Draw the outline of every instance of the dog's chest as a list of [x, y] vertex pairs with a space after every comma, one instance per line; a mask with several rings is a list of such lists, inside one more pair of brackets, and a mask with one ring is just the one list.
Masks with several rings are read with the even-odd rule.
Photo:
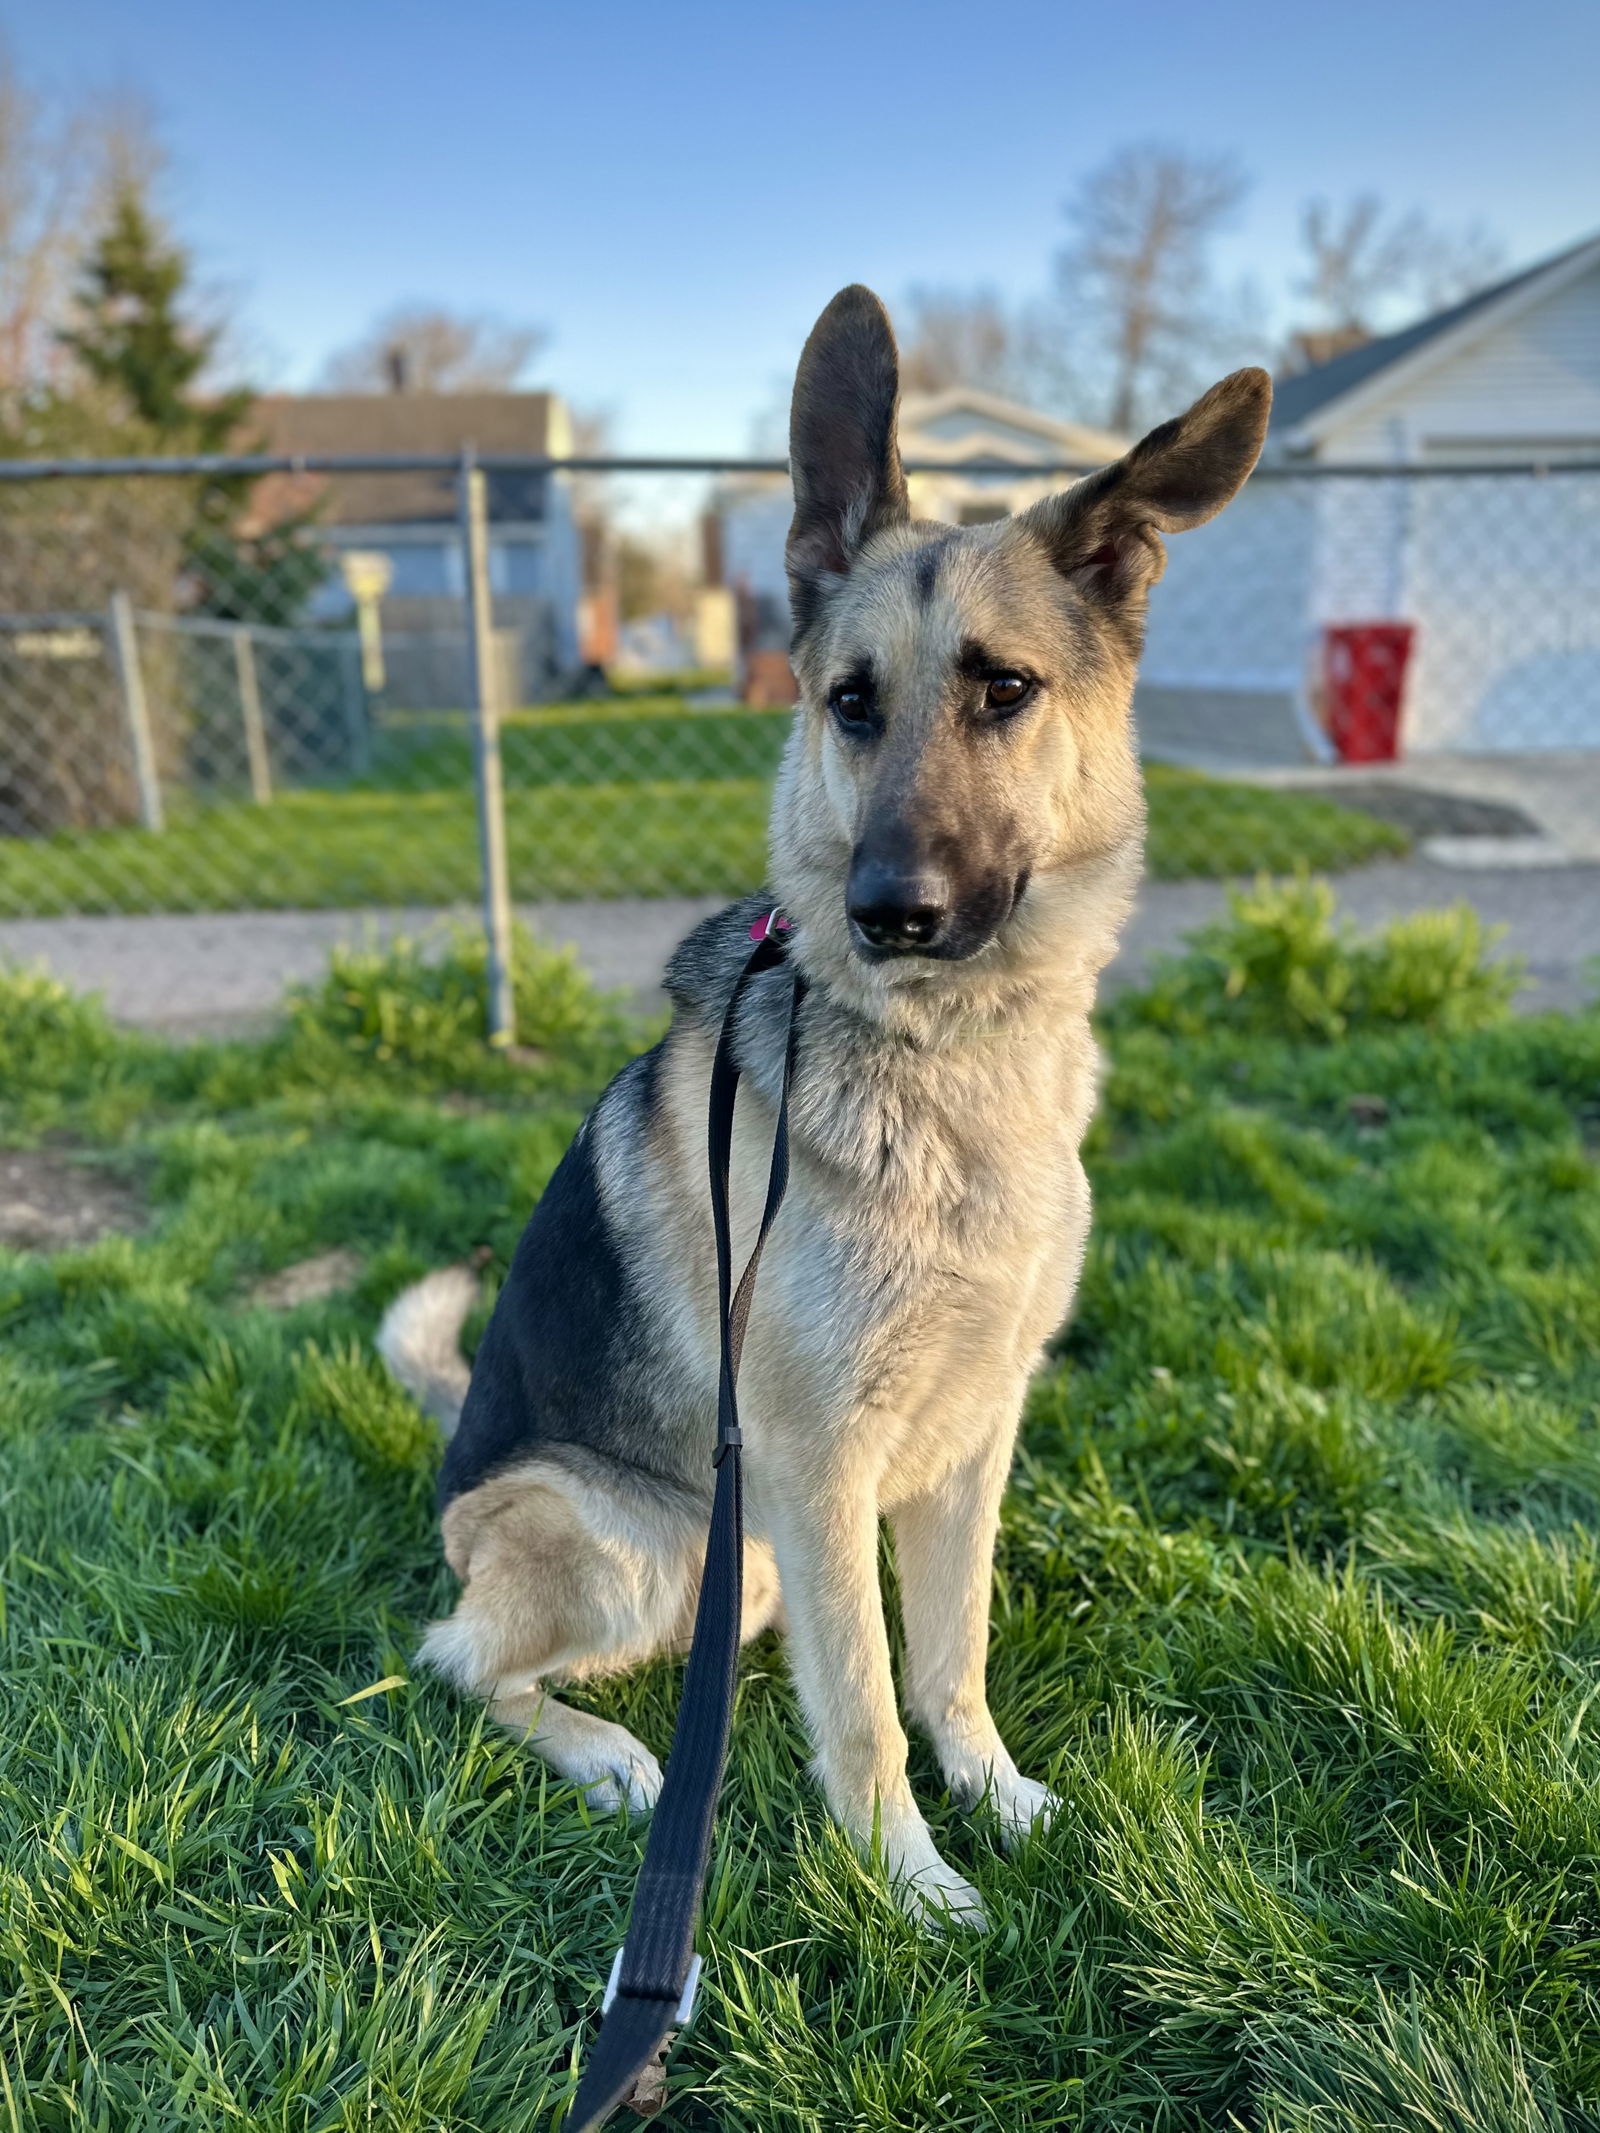
[[[881, 1492], [891, 1470], [923, 1479], [963, 1456], [1002, 1413], [1014, 1424], [1022, 1383], [1044, 1339], [1067, 1313], [1088, 1227], [1088, 1192], [1077, 1152], [1096, 1091], [1097, 1057], [1082, 1008], [1016, 1023], [1001, 1036], [932, 1050], [872, 1039], [813, 999], [803, 1024], [791, 1113], [791, 1186], [763, 1259], [741, 1379], [753, 1478], [783, 1443], [799, 1462], [875, 1447]], [[686, 1028], [667, 1049], [657, 1107], [671, 1127], [650, 1141], [655, 1190], [639, 1204], [637, 1259], [655, 1285], [662, 1325], [682, 1335], [681, 1352], [709, 1366], [715, 1355], [714, 1279], [702, 1188], [709, 1042]], [[772, 1157], [774, 1076], [757, 1070], [736, 1109], [730, 1195], [735, 1266], [743, 1263], [758, 1227]]]
[[1076, 1168], [1077, 1149], [1092, 1101], [1092, 1065], [1062, 1043], [1030, 1047], [1014, 1040], [931, 1054], [880, 1046], [856, 1054], [843, 1047], [809, 1078], [794, 1106], [801, 1188], [814, 1217], [835, 1231], [875, 1280], [909, 1261], [919, 1268], [944, 1264], [970, 1275], [992, 1254], [1010, 1255], [1050, 1224], [1065, 1177]]
[[1030, 1059], [1019, 1046], [961, 1055], [835, 1060], [832, 1074], [813, 1077], [796, 1107], [794, 1184], [784, 1213], [772, 1299], [787, 1319], [785, 1347], [831, 1381], [835, 1411], [874, 1409], [892, 1429], [931, 1435], [952, 1452], [965, 1420], [1014, 1395], [1042, 1340], [1067, 1310], [1088, 1222], [1088, 1200], [1076, 1151], [1092, 1095], [1092, 1067], [1045, 1045]]

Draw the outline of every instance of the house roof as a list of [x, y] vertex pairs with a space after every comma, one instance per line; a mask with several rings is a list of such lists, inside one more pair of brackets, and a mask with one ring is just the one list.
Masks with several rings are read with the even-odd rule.
[[[251, 416], [263, 436], [263, 448], [274, 454], [458, 454], [469, 446], [482, 453], [543, 455], [568, 449], [564, 406], [554, 394], [532, 393], [416, 393], [269, 396], [256, 402]], [[447, 473], [410, 472], [271, 478], [293, 486], [297, 500], [318, 497], [322, 522], [334, 525], [398, 524], [453, 518], [457, 509], [454, 477]], [[504, 506], [512, 500], [491, 495], [491, 515], [502, 518], [521, 514]], [[528, 476], [491, 476], [491, 489], [511, 483], [527, 488]]]
[[[901, 403], [899, 437], [902, 454], [913, 459], [948, 459], [953, 463], [976, 456], [1100, 465], [1119, 457], [1128, 449], [1128, 440], [1082, 424], [1066, 421], [1005, 397], [974, 388], [957, 386], [932, 394], [907, 394]], [[961, 436], [938, 435], [935, 425], [948, 424], [950, 416], [970, 416], [970, 427]], [[999, 434], [1007, 430], [1021, 432], [1026, 444]]]
[[[937, 464], [949, 472], [934, 474], [932, 480], [959, 479], [972, 462], [1009, 461], [1016, 466], [1057, 463], [1065, 470], [1107, 464], [1129, 450], [1129, 441], [1114, 434], [1064, 420], [1031, 407], [976, 388], [957, 386], [932, 394], [906, 393], [900, 404], [898, 442], [903, 457], [914, 464]], [[767, 499], [775, 510], [788, 510], [789, 480], [785, 474], [745, 472], [727, 476], [719, 482], [715, 494], [719, 506]], [[931, 433], [929, 425], [946, 422], [952, 415], [969, 418], [956, 436]]]
[[1457, 303], [1390, 334], [1378, 337], [1311, 369], [1275, 382], [1271, 427], [1280, 434], [1304, 428], [1312, 436], [1327, 426], [1336, 405], [1397, 381], [1391, 373], [1429, 368], [1456, 352], [1460, 346], [1600, 262], [1600, 236], [1596, 234]]

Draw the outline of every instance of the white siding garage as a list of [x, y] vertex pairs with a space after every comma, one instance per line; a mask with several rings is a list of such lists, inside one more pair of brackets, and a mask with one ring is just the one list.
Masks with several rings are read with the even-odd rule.
[[[1310, 703], [1323, 631], [1331, 625], [1405, 621], [1415, 630], [1401, 732], [1402, 752], [1600, 747], [1600, 239], [1593, 239], [1434, 318], [1281, 383], [1262, 473], [1219, 521], [1171, 541], [1169, 572], [1153, 597], [1146, 680], [1161, 696], [1151, 742], [1174, 754], [1262, 753], [1261, 732], [1276, 733], [1278, 755], [1318, 744]], [[1552, 462], [1595, 472], [1430, 474], [1440, 468], [1524, 467]], [[1338, 467], [1394, 467], [1394, 477], [1339, 476]], [[1253, 720], [1239, 705], [1259, 698]]]

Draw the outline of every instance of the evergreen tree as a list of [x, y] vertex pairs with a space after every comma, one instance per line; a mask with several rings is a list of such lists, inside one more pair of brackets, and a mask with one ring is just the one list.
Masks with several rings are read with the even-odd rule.
[[89, 379], [121, 403], [129, 416], [166, 448], [208, 453], [224, 449], [248, 415], [254, 396], [246, 389], [200, 398], [196, 389], [217, 345], [218, 329], [203, 327], [184, 315], [190, 268], [186, 254], [162, 233], [137, 186], [130, 182], [116, 188], [106, 226], [84, 265], [77, 301], [78, 324], [60, 336]]
[[[83, 266], [77, 300], [78, 324], [60, 336], [96, 395], [128, 424], [131, 434], [120, 449], [150, 448], [183, 456], [251, 448], [243, 432], [255, 397], [247, 387], [206, 395], [200, 385], [218, 343], [219, 328], [199, 325], [188, 313], [189, 263], [186, 253], [165, 235], [137, 185], [126, 182], [115, 189], [106, 226]], [[251, 484], [246, 479], [210, 479], [198, 491], [185, 547], [194, 609], [225, 619], [292, 622], [326, 574], [326, 560], [308, 533], [312, 514], [305, 511], [247, 536], [238, 531]]]

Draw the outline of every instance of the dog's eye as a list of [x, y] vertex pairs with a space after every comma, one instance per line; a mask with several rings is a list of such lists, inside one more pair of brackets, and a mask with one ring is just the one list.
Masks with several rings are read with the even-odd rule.
[[1025, 677], [1014, 674], [1001, 674], [989, 679], [986, 691], [986, 703], [990, 709], [1010, 711], [1018, 708], [1030, 694], [1031, 684]]
[[863, 731], [871, 727], [874, 719], [874, 707], [870, 692], [856, 686], [841, 686], [833, 691], [829, 698], [829, 707], [838, 722], [847, 729]]

